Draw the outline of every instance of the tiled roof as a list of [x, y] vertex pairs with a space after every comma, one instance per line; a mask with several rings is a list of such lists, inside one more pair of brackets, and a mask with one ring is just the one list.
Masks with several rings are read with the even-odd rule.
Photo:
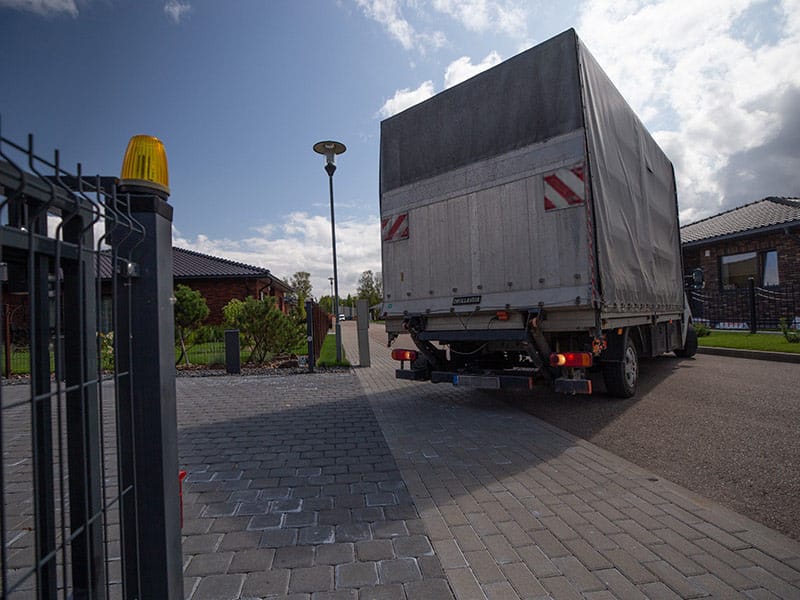
[[203, 278], [208, 277], [223, 278], [228, 277], [249, 278], [265, 277], [271, 275], [268, 269], [245, 264], [181, 248], [173, 247], [173, 274], [176, 279], [185, 278]]
[[753, 233], [763, 229], [778, 227], [784, 225], [800, 225], [800, 199], [796, 198], [768, 197], [761, 200], [739, 207], [682, 227], [680, 231], [682, 244], [691, 244], [723, 237], [728, 237]]
[[[271, 278], [275, 287], [281, 288], [286, 292], [291, 292], [292, 288], [284, 284], [282, 280], [274, 276], [268, 269], [254, 266], [181, 248], [173, 247], [173, 276], [175, 280], [198, 279], [224, 279], [228, 278], [249, 279]], [[102, 253], [100, 263], [101, 277], [106, 279], [111, 277], [110, 256], [106, 253]]]

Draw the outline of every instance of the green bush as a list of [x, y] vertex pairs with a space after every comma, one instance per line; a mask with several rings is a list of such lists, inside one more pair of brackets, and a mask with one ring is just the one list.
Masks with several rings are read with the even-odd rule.
[[781, 318], [779, 322], [779, 326], [782, 333], [785, 339], [790, 343], [800, 343], [800, 332], [793, 328], [789, 326], [787, 318]]
[[249, 296], [245, 301], [233, 299], [222, 310], [228, 324], [239, 331], [244, 345], [250, 349], [250, 356], [247, 362], [263, 363], [276, 354], [288, 353], [298, 345], [305, 336], [304, 329], [287, 316], [276, 307], [274, 298], [270, 297], [259, 300]]
[[214, 342], [219, 342], [224, 340], [224, 333], [225, 327], [221, 325], [203, 325], [191, 332], [187, 337], [187, 342], [191, 342], [193, 344], [202, 344]]
[[703, 337], [709, 336], [711, 332], [710, 328], [706, 325], [702, 323], [692, 323], [695, 330], [696, 334], [698, 338]]
[[112, 332], [105, 333], [99, 332], [98, 335], [100, 339], [100, 353], [101, 369], [105, 371], [113, 371], [115, 366], [114, 359], [114, 333]]

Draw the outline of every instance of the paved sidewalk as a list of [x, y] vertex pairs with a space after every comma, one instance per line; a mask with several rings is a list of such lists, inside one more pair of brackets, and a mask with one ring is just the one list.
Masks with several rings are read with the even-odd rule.
[[[181, 465], [190, 472], [185, 484], [184, 564], [186, 597], [194, 600], [252, 598], [360, 599], [369, 598], [488, 598], [800, 598], [800, 544], [696, 496], [586, 442], [573, 437], [480, 392], [395, 380], [382, 329], [372, 326], [372, 367], [339, 373], [269, 377], [180, 378], [178, 384]], [[357, 360], [354, 322], [342, 326], [347, 356]]]

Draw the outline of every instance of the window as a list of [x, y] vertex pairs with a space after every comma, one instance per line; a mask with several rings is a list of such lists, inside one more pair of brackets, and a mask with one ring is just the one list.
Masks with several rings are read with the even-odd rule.
[[744, 288], [748, 287], [748, 280], [752, 277], [758, 286], [777, 286], [779, 282], [777, 259], [777, 251], [768, 251], [766, 252], [750, 252], [724, 256], [721, 258], [720, 269], [720, 277], [721, 285], [724, 290]]
[[762, 287], [773, 286], [778, 286], [780, 282], [778, 272], [778, 268], [777, 251], [771, 251], [762, 253]]

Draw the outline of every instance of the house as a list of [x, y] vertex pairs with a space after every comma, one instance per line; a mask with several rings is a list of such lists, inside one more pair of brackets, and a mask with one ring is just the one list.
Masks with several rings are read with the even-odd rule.
[[697, 268], [703, 269], [707, 287], [725, 290], [747, 287], [748, 278], [752, 276], [759, 287], [771, 287], [788, 284], [800, 287], [800, 198], [789, 198], [769, 197], [681, 227], [680, 231], [683, 251], [684, 270], [688, 273]]
[[223, 322], [222, 308], [233, 298], [243, 300], [249, 296], [259, 299], [266, 297], [275, 297], [276, 307], [286, 314], [290, 312], [293, 289], [265, 268], [253, 266], [188, 250], [173, 247], [173, 276], [175, 285], [182, 284], [200, 292], [206, 300], [210, 311], [207, 323], [218, 324]]
[[[775, 328], [780, 317], [792, 321], [800, 312], [800, 198], [768, 197], [684, 226], [680, 229], [685, 275], [701, 268], [704, 276], [704, 288], [695, 297], [704, 301], [707, 320], [713, 324], [722, 321], [743, 328], [749, 317], [749, 307], [755, 304], [758, 311], [757, 320], [760, 326]], [[749, 292], [751, 277], [758, 297], [757, 301], [749, 300], [742, 295]], [[704, 313], [703, 307], [692, 306], [695, 316]], [[734, 306], [746, 306], [738, 310], [738, 316], [734, 315]]]
[[[266, 297], [275, 297], [276, 307], [286, 314], [290, 311], [294, 300], [293, 289], [265, 268], [250, 265], [189, 250], [173, 247], [173, 277], [174, 285], [182, 284], [200, 292], [206, 301], [210, 312], [205, 324], [216, 325], [224, 323], [223, 308], [231, 299], [245, 300], [249, 296], [259, 299]], [[110, 329], [111, 307], [110, 298], [103, 300], [101, 323], [104, 331]], [[111, 274], [110, 263], [101, 261], [101, 278], [108, 281]]]

